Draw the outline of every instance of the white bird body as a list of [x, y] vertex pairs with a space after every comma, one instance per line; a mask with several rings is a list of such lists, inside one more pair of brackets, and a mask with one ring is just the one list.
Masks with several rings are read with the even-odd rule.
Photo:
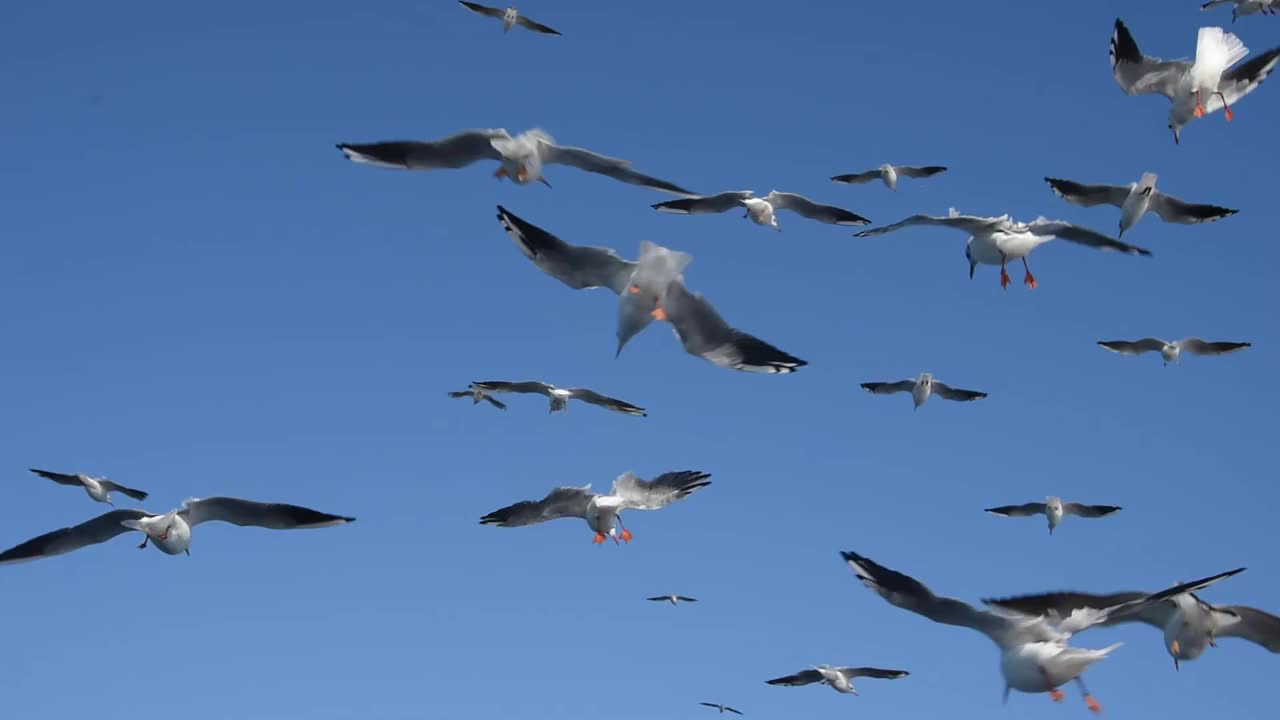
[[1068, 646], [1064, 640], [1052, 640], [1009, 645], [1002, 648], [1000, 669], [1008, 688], [1026, 693], [1041, 693], [1048, 692], [1081, 676], [1091, 664], [1106, 657], [1123, 643], [1117, 643], [1102, 649], [1089, 649]]
[[1152, 173], [1145, 173], [1140, 181], [1131, 185], [1130, 190], [1121, 208], [1120, 231], [1120, 236], [1135, 225], [1148, 210], [1155, 190], [1156, 174]]
[[191, 528], [187, 521], [175, 510], [162, 515], [132, 520], [125, 520], [121, 523], [126, 527], [143, 532], [154, 546], [163, 553], [171, 555], [178, 555], [188, 551], [191, 543]]
[[87, 494], [95, 501], [109, 504], [113, 504], [109, 496], [108, 492], [98, 480], [89, 476], [80, 475], [79, 478], [82, 483]]
[[1051, 496], [1046, 499], [1046, 503], [1045, 514], [1047, 519], [1050, 534], [1052, 534], [1063, 518], [1064, 512], [1060, 498]]
[[504, 32], [510, 31], [514, 26], [519, 16], [517, 8], [512, 7], [508, 7], [504, 10], [503, 19], [503, 24]]
[[931, 394], [932, 377], [931, 373], [921, 373], [912, 390], [912, 395], [914, 407], [918, 408], [927, 402]]
[[822, 675], [824, 682], [838, 692], [849, 694], [858, 695], [857, 691], [852, 686], [851, 680], [846, 675], [831, 667], [826, 665], [819, 665], [814, 668]]
[[746, 198], [742, 201], [746, 208], [747, 212], [747, 217], [757, 224], [774, 228], [776, 230], [780, 230], [776, 220], [773, 205], [766, 200], [762, 198], [750, 197]]

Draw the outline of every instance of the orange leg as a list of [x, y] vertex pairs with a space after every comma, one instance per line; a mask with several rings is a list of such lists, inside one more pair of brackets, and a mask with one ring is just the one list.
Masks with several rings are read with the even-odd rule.
[[1025, 271], [1024, 282], [1030, 289], [1035, 289], [1039, 286], [1035, 278], [1029, 269], [1026, 258], [1024, 256], [1023, 261]]
[[620, 517], [618, 519], [618, 524], [621, 529], [621, 533], [620, 536], [623, 542], [627, 542], [629, 543], [633, 536], [632, 534], [623, 524]]
[[494, 173], [494, 177], [500, 180], [505, 177], [508, 177], [508, 173], [505, 166], [499, 166], [497, 170]]
[[664, 309], [660, 307], [656, 307], [651, 313], [653, 318], [659, 321], [667, 321], [667, 315]]
[[1229, 122], [1233, 120], [1234, 114], [1230, 108], [1224, 96], [1221, 92], [1214, 93], [1221, 98], [1223, 102], [1225, 119]]
[[1002, 289], [1007, 287], [1011, 281], [1010, 277], [1007, 272], [1005, 264], [1005, 258], [1002, 256], [1000, 281]]
[[1196, 90], [1196, 104], [1194, 110], [1194, 116], [1198, 118], [1205, 116], [1205, 109], [1201, 101], [1201, 90]]
[[1103, 710], [1099, 702], [1091, 695], [1086, 695], [1084, 699], [1089, 710], [1095, 713], [1099, 713]]
[[597, 532], [592, 540], [593, 544], [600, 544], [605, 542], [606, 537], [602, 532]]
[[528, 182], [529, 178], [527, 169], [523, 166], [517, 168], [515, 179], [516, 182], [522, 184]]
[[1055, 702], [1061, 702], [1064, 700], [1065, 694], [1060, 690], [1056, 688], [1052, 688], [1049, 692], [1051, 699]]

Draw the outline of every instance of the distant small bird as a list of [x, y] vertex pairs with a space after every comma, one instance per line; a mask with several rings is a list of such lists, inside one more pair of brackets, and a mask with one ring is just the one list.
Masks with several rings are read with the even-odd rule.
[[679, 595], [667, 595], [665, 596], [658, 596], [646, 598], [648, 601], [665, 602], [669, 602], [674, 606], [680, 602], [684, 602], [688, 603], [697, 602], [695, 598]]
[[1147, 352], [1159, 352], [1166, 366], [1171, 362], [1180, 363], [1181, 352], [1185, 351], [1197, 355], [1221, 355], [1252, 347], [1250, 342], [1210, 342], [1194, 337], [1172, 342], [1153, 337], [1149, 337], [1134, 341], [1115, 340], [1111, 341], [1099, 341], [1097, 344], [1104, 348], [1123, 355], [1137, 355]]
[[545, 25], [535, 22], [527, 17], [519, 14], [518, 10], [514, 7], [508, 7], [504, 9], [482, 5], [464, 0], [459, 0], [461, 5], [479, 14], [489, 17], [502, 19], [504, 32], [510, 31], [514, 25], [519, 25], [539, 33], [553, 35], [561, 35], [561, 33]]
[[896, 166], [888, 164], [883, 164], [879, 168], [857, 173], [838, 175], [831, 178], [834, 182], [849, 184], [863, 184], [878, 178], [890, 189], [896, 191], [898, 177], [919, 178], [926, 178], [945, 172], [948, 168], [944, 166]]
[[96, 501], [114, 505], [109, 493], [119, 492], [135, 500], [142, 501], [148, 497], [148, 493], [140, 490], [132, 489], [103, 478], [92, 477], [84, 474], [66, 474], [30, 468], [31, 472], [62, 485], [82, 487], [89, 496]]
[[855, 695], [860, 694], [851, 686], [854, 677], [866, 677], [884, 679], [898, 679], [909, 675], [908, 671], [882, 669], [870, 667], [835, 667], [827, 665], [817, 665], [812, 669], [766, 681], [769, 685], [794, 686], [801, 686], [817, 683], [827, 684], [838, 692]]
[[721, 714], [728, 712], [739, 715], [743, 715], [744, 713], [732, 707], [723, 704], [704, 702], [700, 702], [701, 705], [717, 709]]
[[754, 197], [751, 190], [725, 192], [710, 196], [698, 196], [657, 203], [651, 207], [663, 212], [681, 214], [700, 214], [721, 213], [737, 208], [745, 208], [744, 218], [748, 218], [756, 224], [780, 230], [776, 217], [776, 211], [789, 210], [807, 218], [828, 224], [852, 226], [869, 224], [869, 220], [855, 213], [838, 207], [816, 203], [798, 194], [772, 191], [763, 198]]
[[473, 404], [477, 404], [482, 400], [487, 402], [499, 409], [506, 410], [506, 405], [482, 390], [476, 389], [469, 389], [462, 391], [449, 391], [448, 396], [452, 398], [464, 398], [469, 397], [473, 399]]
[[874, 394], [891, 394], [901, 392], [910, 392], [916, 409], [926, 403], [933, 394], [950, 401], [971, 401], [987, 397], [985, 392], [952, 388], [945, 384], [934, 380], [931, 373], [923, 372], [918, 378], [894, 382], [864, 382], [860, 386]]
[[629, 415], [643, 417], [647, 415], [644, 409], [618, 399], [605, 396], [586, 388], [560, 388], [540, 381], [513, 382], [501, 381], [477, 381], [470, 384], [471, 392], [486, 395], [492, 393], [513, 393], [542, 394], [550, 400], [550, 412], [566, 411], [569, 399], [574, 399], [602, 407], [611, 411]]
[[1187, 203], [1175, 197], [1158, 192], [1155, 188], [1157, 175], [1153, 173], [1145, 173], [1138, 182], [1125, 185], [1087, 185], [1068, 180], [1046, 177], [1046, 181], [1055, 194], [1072, 204], [1088, 207], [1104, 204], [1120, 207], [1122, 211], [1119, 226], [1119, 237], [1136, 224], [1148, 210], [1154, 212], [1166, 222], [1185, 224], [1193, 224], [1213, 222], [1237, 213], [1237, 210], [1213, 205]]
[[1073, 515], [1085, 518], [1097, 518], [1107, 516], [1121, 510], [1120, 506], [1100, 505], [1088, 505], [1074, 502], [1064, 503], [1057, 497], [1049, 496], [1044, 503], [1030, 503], [987, 508], [983, 511], [1007, 517], [1024, 517], [1043, 514], [1047, 518], [1049, 534], [1053, 534], [1054, 530], [1060, 523], [1065, 515]]
[[1233, 4], [1232, 23], [1236, 21], [1238, 17], [1246, 16], [1261, 12], [1261, 13], [1275, 15], [1280, 13], [1276, 7], [1280, 4], [1280, 0], [1210, 0], [1201, 6], [1201, 10], [1207, 10], [1213, 7], [1229, 3]]

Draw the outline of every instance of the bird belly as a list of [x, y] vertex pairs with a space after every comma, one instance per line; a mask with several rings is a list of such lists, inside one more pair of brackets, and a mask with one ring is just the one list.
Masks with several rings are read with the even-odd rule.
[[1148, 209], [1150, 199], [1150, 195], [1140, 195], [1135, 193], [1130, 195], [1126, 200], [1122, 208], [1122, 213], [1120, 222], [1121, 232], [1126, 231], [1135, 225]]
[[1001, 253], [992, 237], [984, 235], [971, 237], [969, 243], [969, 252], [971, 260], [978, 263], [990, 265], [1001, 265], [1003, 261]]
[[182, 520], [176, 520], [169, 530], [165, 539], [151, 538], [152, 544], [163, 553], [171, 555], [181, 554], [189, 549], [191, 538], [191, 530]]
[[998, 252], [1003, 253], [1004, 259], [1015, 259], [1024, 258], [1046, 240], [1028, 233], [1003, 233], [996, 236], [995, 241]]
[[1053, 687], [1049, 683], [1052, 679], [1047, 680], [1045, 672], [1041, 666], [1039, 653], [1032, 652], [1029, 645], [1005, 652], [1001, 657], [1001, 671], [1006, 683], [1010, 688], [1026, 693], [1040, 693], [1049, 691]]

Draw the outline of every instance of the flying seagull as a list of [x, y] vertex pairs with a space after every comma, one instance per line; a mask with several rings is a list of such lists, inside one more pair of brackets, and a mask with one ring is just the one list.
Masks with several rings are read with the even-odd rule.
[[469, 397], [473, 399], [473, 404], [477, 404], [482, 400], [487, 402], [499, 409], [506, 410], [506, 404], [498, 400], [483, 390], [477, 389], [469, 389], [462, 391], [449, 391], [448, 396], [452, 398], [462, 398]]
[[147, 492], [123, 486], [104, 478], [94, 477], [82, 474], [66, 474], [37, 469], [30, 469], [31, 472], [62, 485], [82, 487], [89, 496], [96, 501], [114, 505], [109, 493], [119, 492], [133, 499], [140, 501], [145, 500], [148, 496]]
[[948, 168], [944, 166], [897, 166], [883, 163], [879, 168], [857, 173], [838, 175], [831, 178], [834, 182], [849, 184], [863, 184], [879, 178], [889, 189], [896, 191], [898, 177], [919, 178], [927, 178], [945, 172]]
[[[1280, 653], [1280, 617], [1248, 606], [1234, 605], [1215, 606], [1202, 600], [1192, 592], [1171, 597], [1161, 603], [1148, 605], [1135, 613], [1121, 616], [1103, 623], [1141, 622], [1162, 630], [1165, 648], [1173, 658], [1176, 670], [1181, 660], [1195, 660], [1209, 647], [1216, 647], [1217, 637], [1238, 637], [1259, 645], [1275, 653]], [[1069, 616], [1078, 609], [1091, 610], [1126, 603], [1147, 594], [1139, 592], [1127, 592], [1099, 595], [1076, 592], [1049, 593], [983, 601], [989, 605], [1032, 616], [1045, 616], [1051, 620]]]
[[1063, 503], [1060, 498], [1051, 496], [1044, 502], [986, 508], [985, 512], [1008, 517], [1024, 517], [1036, 515], [1045, 515], [1048, 522], [1048, 531], [1051, 536], [1065, 515], [1073, 515], [1085, 518], [1096, 518], [1108, 516], [1123, 509], [1119, 506], [1103, 505], [1091, 505], [1073, 502]]
[[997, 217], [983, 217], [959, 214], [953, 207], [947, 217], [916, 215], [894, 224], [857, 233], [855, 237], [869, 237], [884, 234], [915, 225], [936, 225], [960, 230], [970, 235], [965, 250], [972, 278], [977, 264], [997, 265], [1001, 267], [1001, 286], [1006, 288], [1011, 281], [1005, 267], [1008, 260], [1021, 259], [1025, 270], [1024, 284], [1034, 289], [1038, 284], [1027, 263], [1027, 256], [1037, 248], [1056, 237], [1096, 249], [1117, 251], [1129, 254], [1151, 255], [1150, 251], [1124, 243], [1098, 232], [1069, 223], [1041, 217], [1030, 223], [1014, 222], [1008, 214]]
[[1122, 210], [1119, 225], [1119, 237], [1136, 224], [1149, 209], [1166, 222], [1185, 224], [1195, 224], [1213, 222], [1237, 213], [1237, 210], [1213, 205], [1188, 203], [1155, 190], [1157, 175], [1153, 173], [1145, 173], [1138, 182], [1125, 185], [1088, 185], [1068, 180], [1046, 177], [1046, 181], [1054, 193], [1068, 202], [1079, 206], [1088, 207], [1104, 204], [1118, 207]]
[[480, 519], [481, 524], [505, 527], [518, 527], [537, 524], [560, 518], [574, 517], [583, 519], [595, 533], [593, 544], [599, 544], [612, 537], [616, 545], [620, 540], [628, 542], [634, 537], [621, 522], [620, 513], [627, 509], [656, 510], [679, 501], [699, 489], [710, 485], [709, 474], [698, 471], [678, 471], [663, 474], [651, 481], [646, 481], [629, 472], [619, 476], [614, 482], [611, 492], [605, 496], [590, 492], [590, 486], [556, 488], [540, 501], [521, 501], [490, 513]]
[[955, 401], [971, 401], [987, 397], [987, 393], [977, 391], [953, 388], [933, 379], [932, 373], [924, 372], [918, 378], [894, 382], [862, 382], [861, 387], [874, 394], [891, 394], [901, 392], [911, 392], [915, 410], [926, 403], [931, 395], [936, 394], [944, 399]]
[[1099, 341], [1097, 344], [1111, 351], [1125, 355], [1137, 355], [1147, 352], [1159, 352], [1166, 366], [1169, 362], [1180, 363], [1181, 352], [1185, 351], [1197, 355], [1221, 355], [1252, 347], [1250, 342], [1210, 342], [1194, 337], [1172, 342], [1152, 337], [1148, 337], [1134, 341], [1115, 340], [1111, 341]]
[[883, 669], [868, 667], [835, 667], [827, 665], [817, 665], [812, 669], [765, 681], [769, 685], [800, 686], [816, 683], [825, 683], [838, 692], [855, 695], [860, 694], [851, 686], [854, 677], [866, 677], [884, 679], [898, 679], [909, 675], [908, 671]]
[[550, 400], [550, 412], [565, 411], [569, 399], [575, 399], [626, 415], [645, 417], [646, 413], [644, 409], [618, 399], [605, 396], [585, 388], [561, 388], [538, 381], [510, 382], [503, 381], [477, 381], [470, 384], [471, 391], [485, 394], [498, 393], [542, 394]]
[[869, 220], [850, 211], [838, 207], [816, 203], [798, 194], [772, 191], [763, 198], [754, 197], [751, 190], [724, 192], [710, 196], [697, 196], [658, 203], [652, 206], [659, 211], [678, 214], [698, 214], [721, 213], [738, 208], [745, 208], [744, 218], [748, 218], [758, 225], [768, 226], [780, 231], [775, 211], [789, 210], [807, 218], [828, 224], [851, 226], [869, 224]]
[[1280, 13], [1276, 6], [1280, 5], [1280, 0], [1210, 0], [1200, 6], [1203, 11], [1221, 5], [1229, 3], [1233, 4], [1232, 22], [1234, 23], [1238, 17], [1246, 16], [1261, 12], [1265, 14], [1275, 15]]
[[533, 21], [527, 17], [519, 14], [516, 8], [510, 7], [503, 9], [487, 6], [464, 0], [459, 0], [460, 4], [468, 9], [485, 16], [502, 19], [504, 32], [510, 31], [514, 25], [518, 25], [539, 33], [551, 35], [561, 35], [561, 33], [549, 27]]
[[168, 555], [189, 554], [193, 528], [200, 523], [219, 521], [241, 526], [252, 526], [280, 530], [321, 528], [351, 523], [355, 518], [325, 513], [299, 506], [279, 503], [265, 503], [227, 497], [184, 500], [183, 508], [158, 515], [131, 509], [113, 510], [81, 524], [47, 533], [0, 553], [0, 564], [34, 560], [64, 554], [92, 545], [102, 543], [130, 531], [144, 532], [144, 540], [137, 548], [145, 548], [149, 540], [158, 550]]
[[1192, 120], [1223, 108], [1228, 122], [1235, 117], [1230, 106], [1257, 88], [1273, 70], [1280, 59], [1280, 47], [1270, 50], [1237, 67], [1232, 67], [1248, 54], [1248, 50], [1237, 37], [1217, 27], [1201, 27], [1198, 32], [1195, 62], [1183, 60], [1167, 60], [1143, 55], [1130, 32], [1121, 20], [1116, 19], [1110, 46], [1110, 58], [1114, 76], [1121, 89], [1129, 96], [1157, 93], [1165, 96], [1173, 103], [1168, 114], [1168, 126], [1178, 144], [1182, 128]]
[[485, 159], [495, 160], [501, 163], [494, 175], [499, 178], [507, 177], [521, 185], [536, 181], [551, 186], [542, 174], [544, 164], [561, 164], [604, 175], [626, 183], [682, 195], [694, 194], [676, 185], [632, 170], [628, 161], [605, 156], [580, 148], [558, 145], [548, 133], [540, 129], [532, 129], [513, 137], [504, 129], [471, 129], [434, 141], [387, 141], [361, 144], [339, 143], [338, 148], [352, 162], [391, 168], [417, 170], [460, 168]]
[[680, 595], [665, 595], [646, 598], [648, 601], [663, 602], [669, 602], [674, 606], [681, 602], [691, 603], [698, 601], [694, 598]]
[[742, 712], [732, 707], [722, 704], [704, 702], [700, 702], [701, 705], [717, 709], [721, 714], [728, 712], [739, 715], [743, 715]]
[[854, 552], [843, 552], [842, 556], [862, 583], [891, 604], [939, 623], [970, 628], [989, 637], [1001, 651], [1000, 670], [1005, 682], [1004, 698], [1006, 703], [1011, 689], [1026, 693], [1049, 693], [1055, 702], [1065, 697], [1058, 687], [1073, 680], [1077, 683], [1089, 708], [1100, 713], [1101, 707], [1084, 685], [1081, 676], [1091, 664], [1104, 658], [1122, 643], [1098, 650], [1071, 647], [1068, 643], [1071, 636], [1091, 627], [1164, 601], [1179, 594], [1201, 589], [1240, 572], [1241, 568], [1190, 583], [1183, 584], [1110, 607], [1075, 612], [1060, 622], [981, 610], [959, 600], [937, 596], [918, 580], [880, 565]]

